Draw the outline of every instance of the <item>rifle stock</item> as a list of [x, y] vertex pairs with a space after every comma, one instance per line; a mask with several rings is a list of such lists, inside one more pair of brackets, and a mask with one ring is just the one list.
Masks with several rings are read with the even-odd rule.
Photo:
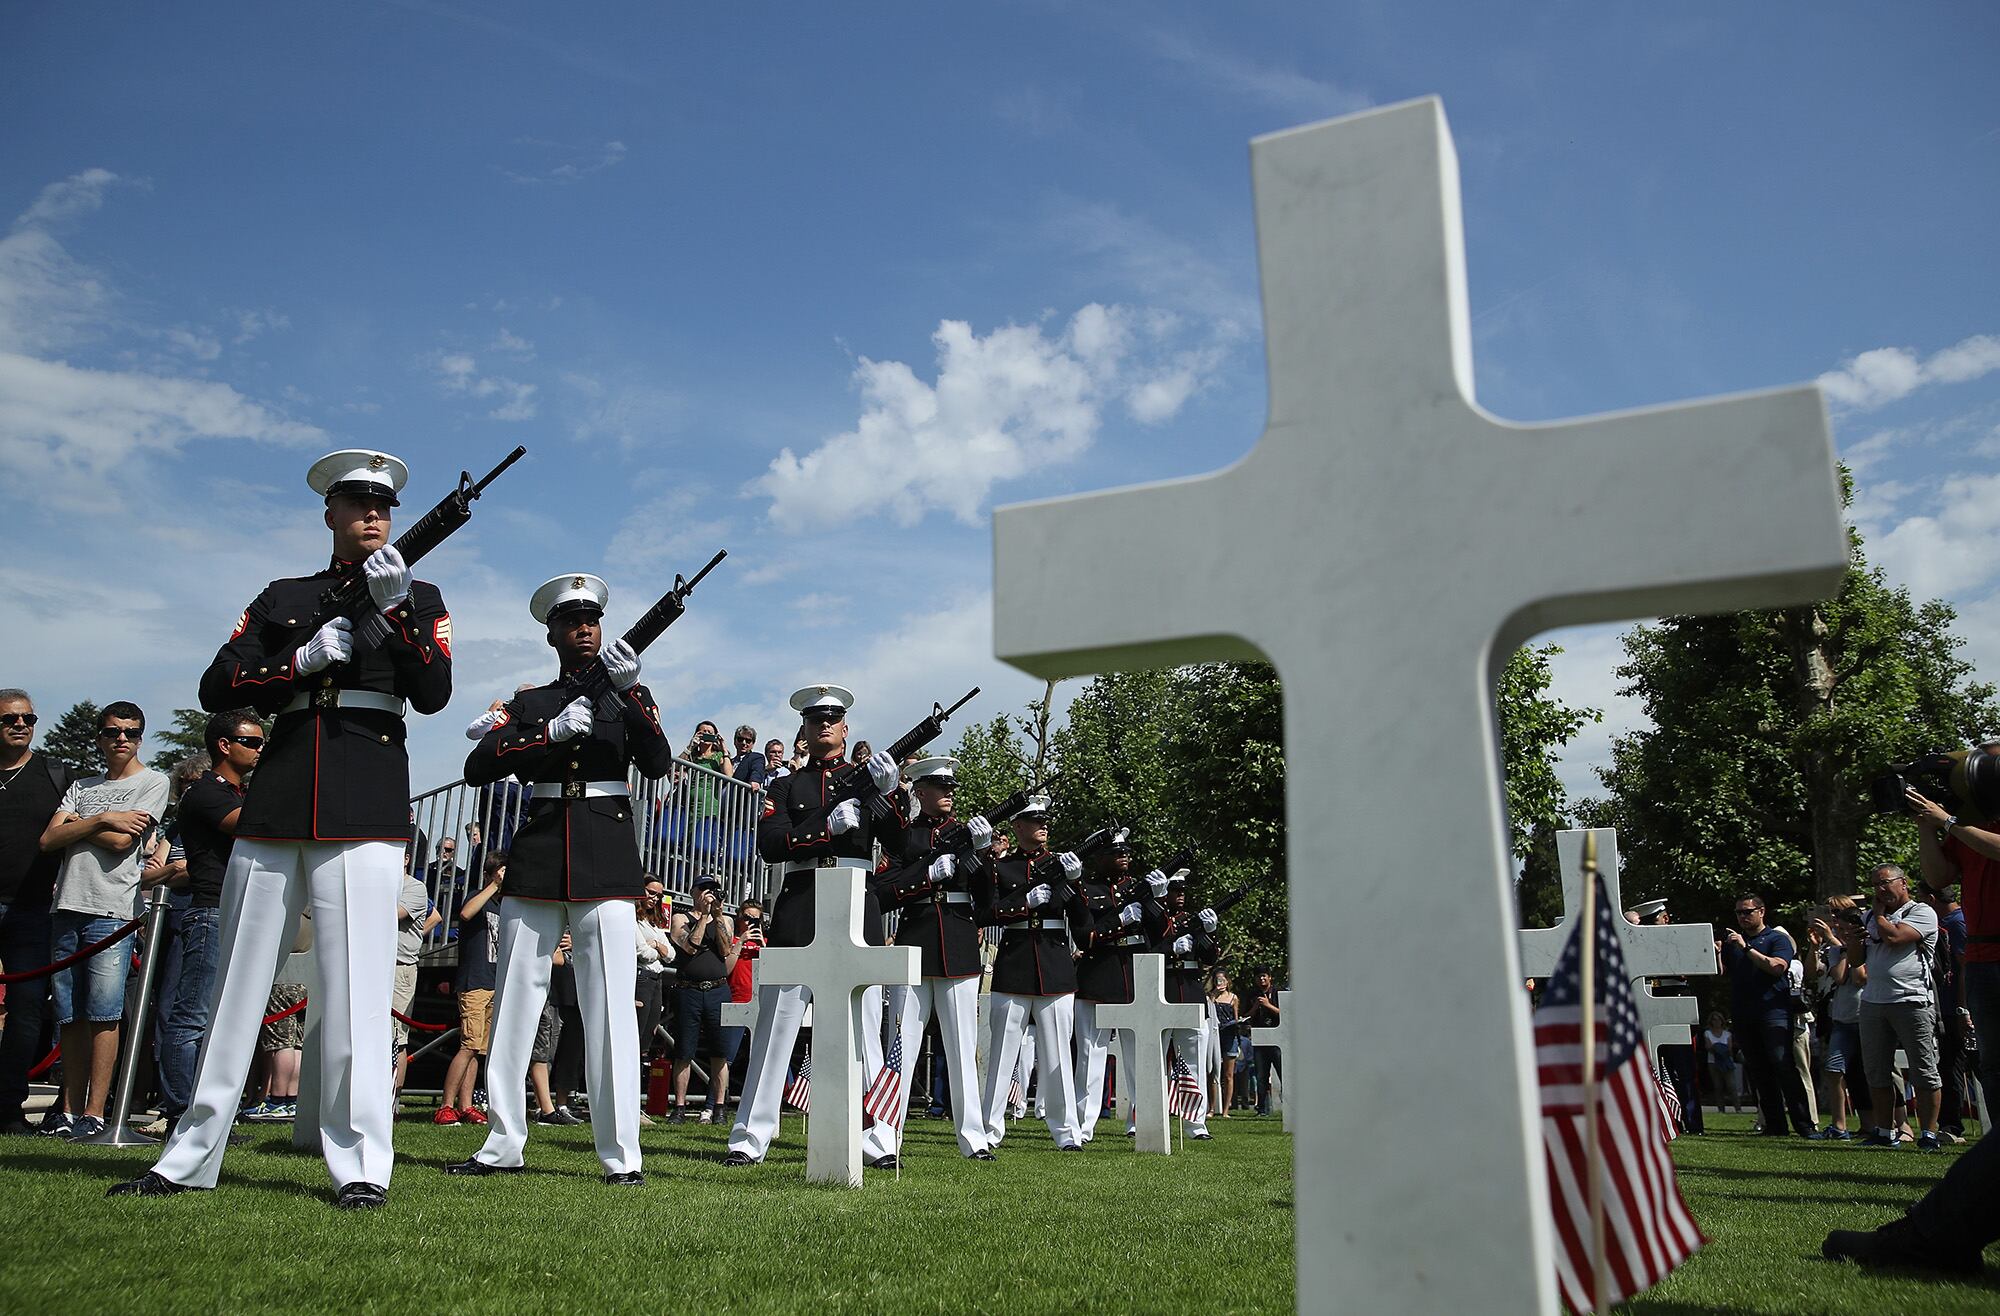
[[[890, 817], [894, 809], [890, 801], [877, 787], [865, 763], [848, 765], [834, 772], [829, 781], [829, 804], [854, 799], [866, 806], [871, 818], [880, 821]], [[888, 747], [887, 753], [898, 764], [926, 746], [941, 733], [950, 716], [981, 692], [975, 687], [948, 708], [934, 702], [932, 713]]]

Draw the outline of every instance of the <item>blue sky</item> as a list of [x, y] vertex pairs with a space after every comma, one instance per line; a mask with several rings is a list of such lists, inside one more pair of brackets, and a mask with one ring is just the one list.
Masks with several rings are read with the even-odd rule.
[[[975, 682], [986, 715], [1040, 688], [991, 660], [989, 508], [998, 503], [1210, 470], [1243, 454], [1262, 428], [1264, 385], [1246, 142], [1254, 135], [1431, 92], [1443, 95], [1461, 163], [1479, 401], [1498, 415], [1534, 421], [1826, 377], [1839, 443], [1862, 480], [1856, 517], [1895, 579], [1956, 602], [1985, 674], [2000, 678], [2000, 431], [2000, 106], [1994, 95], [2000, 16], [1989, 6], [1768, 5], [1753, 12], [1417, 4], [692, 6], [406, 3], [331, 8], [8, 5], [0, 19], [0, 512], [0, 684], [27, 685], [50, 714], [80, 697], [191, 705], [200, 668], [263, 580], [316, 567], [327, 542], [302, 472], [324, 450], [379, 445], [411, 463], [410, 514], [520, 442], [531, 451], [425, 570], [453, 607], [460, 694], [411, 740], [421, 782], [456, 775], [464, 718], [550, 661], [524, 600], [547, 575], [589, 569], [612, 581], [614, 627], [720, 546], [732, 553], [646, 667], [677, 741], [703, 716], [790, 736], [785, 694], [814, 678], [856, 687], [855, 731], [882, 741]], [[1564, 633], [1561, 692], [1612, 711], [1564, 765], [1574, 788], [1633, 714], [1613, 699], [1616, 629]]]

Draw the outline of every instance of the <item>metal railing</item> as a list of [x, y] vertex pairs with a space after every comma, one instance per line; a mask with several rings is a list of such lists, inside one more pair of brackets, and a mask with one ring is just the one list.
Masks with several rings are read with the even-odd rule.
[[[756, 834], [764, 793], [752, 785], [678, 759], [671, 770], [659, 780], [646, 779], [635, 771], [630, 778], [634, 824], [644, 872], [663, 881], [677, 901], [689, 899], [697, 879], [712, 876], [722, 883], [725, 902], [731, 908], [752, 897], [767, 899], [774, 888], [767, 868], [757, 855]], [[445, 963], [454, 958], [458, 908], [481, 886], [484, 860], [489, 851], [507, 850], [526, 817], [530, 797], [526, 786], [510, 778], [476, 788], [461, 780], [416, 796], [410, 801], [415, 833], [408, 855], [409, 871], [423, 882], [443, 920], [426, 938], [421, 954], [425, 963]]]

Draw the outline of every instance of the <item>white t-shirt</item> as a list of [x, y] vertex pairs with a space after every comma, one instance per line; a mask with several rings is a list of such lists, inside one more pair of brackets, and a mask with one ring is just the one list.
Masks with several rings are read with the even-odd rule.
[[1863, 1003], [1880, 1004], [1929, 1001], [1932, 996], [1931, 960], [1938, 928], [1936, 912], [1927, 904], [1912, 900], [1888, 916], [1900, 923], [1906, 923], [1922, 932], [1921, 940], [1896, 946], [1878, 939], [1876, 913], [1871, 907], [1864, 919], [1868, 937], [1866, 956], [1868, 979], [1859, 996]]
[[158, 821], [166, 811], [170, 796], [168, 777], [154, 769], [144, 768], [126, 777], [114, 781], [101, 774], [80, 779], [69, 786], [59, 807], [60, 812], [86, 818], [113, 811], [142, 810], [153, 817], [156, 825], [127, 850], [117, 851], [90, 841], [81, 841], [66, 849], [52, 909], [126, 920], [140, 913], [140, 875], [146, 855], [155, 842]]

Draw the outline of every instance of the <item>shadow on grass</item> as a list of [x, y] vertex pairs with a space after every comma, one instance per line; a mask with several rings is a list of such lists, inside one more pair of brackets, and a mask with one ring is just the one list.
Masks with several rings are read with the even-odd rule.
[[1848, 1183], [1878, 1186], [1902, 1184], [1920, 1190], [1915, 1196], [1935, 1185], [1942, 1176], [1945, 1167], [1941, 1165], [1938, 1174], [1933, 1176], [1870, 1173], [1849, 1171], [1799, 1171], [1787, 1169], [1761, 1169], [1727, 1166], [1686, 1165], [1677, 1168], [1682, 1178], [1705, 1177], [1721, 1179], [1775, 1179], [1787, 1182]]
[[[64, 1174], [102, 1181], [107, 1186], [139, 1177], [151, 1169], [152, 1162], [114, 1161], [88, 1161], [54, 1152], [7, 1156], [6, 1163], [9, 1169], [20, 1168]], [[307, 1184], [289, 1178], [247, 1175], [224, 1169], [219, 1188], [242, 1187], [287, 1196], [331, 1201], [332, 1185], [325, 1183]]]

